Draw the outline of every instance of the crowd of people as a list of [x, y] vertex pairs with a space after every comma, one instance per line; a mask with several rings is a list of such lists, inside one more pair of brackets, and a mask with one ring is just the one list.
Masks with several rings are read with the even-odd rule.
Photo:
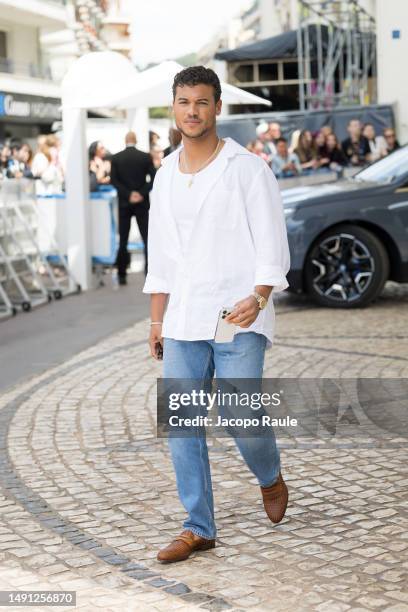
[[37, 140], [37, 146], [34, 153], [32, 147], [26, 142], [15, 139], [7, 140], [0, 145], [0, 180], [9, 179], [24, 178], [35, 179], [36, 190], [37, 194], [45, 195], [55, 193], [59, 193], [63, 190], [64, 180], [63, 166], [60, 151], [60, 142], [58, 138], [54, 133], [47, 135], [40, 135]]
[[[341, 141], [329, 125], [325, 125], [313, 134], [309, 129], [296, 130], [292, 133], [289, 140], [283, 136], [281, 125], [277, 122], [263, 122], [257, 126], [255, 139], [247, 144], [247, 149], [264, 159], [271, 167], [277, 178], [291, 177], [310, 174], [319, 171], [335, 170], [340, 176], [345, 167], [363, 167], [388, 155], [400, 147], [394, 129], [390, 127], [383, 128], [382, 134], [378, 135], [373, 124], [369, 123], [362, 124], [358, 119], [351, 119], [347, 126], [348, 137]], [[171, 128], [169, 132], [169, 146], [163, 149], [160, 145], [160, 136], [154, 132], [150, 132], [150, 152], [155, 168], [160, 167], [162, 158], [178, 147], [181, 141], [181, 134], [177, 129]]]
[[[348, 137], [340, 143], [331, 127], [323, 126], [316, 134], [306, 129], [293, 131], [289, 142], [283, 136], [280, 124], [276, 122], [262, 123], [256, 127], [256, 138], [247, 145], [248, 150], [262, 158], [269, 164], [277, 178], [292, 177], [326, 170], [334, 170], [340, 175], [345, 166], [361, 167], [388, 155], [399, 147], [393, 128], [385, 128], [382, 135], [377, 136], [373, 124], [366, 123], [363, 127], [359, 120], [353, 119], [347, 124]], [[124, 149], [113, 156], [100, 140], [92, 142], [88, 149], [89, 190], [94, 191], [109, 185], [114, 186], [118, 194], [118, 219], [119, 241], [115, 264], [118, 270], [118, 284], [126, 284], [130, 256], [127, 248], [132, 217], [135, 216], [144, 246], [145, 274], [147, 273], [147, 241], [149, 206], [149, 195], [157, 169], [161, 166], [163, 158], [177, 149], [181, 145], [182, 135], [176, 128], [170, 128], [168, 135], [168, 147], [162, 147], [158, 133], [150, 131], [149, 136], [150, 143], [149, 154], [137, 149], [137, 140], [135, 132], [127, 132]], [[38, 136], [35, 153], [28, 143], [12, 140], [0, 145], [0, 181], [25, 178], [34, 180], [37, 195], [51, 195], [64, 192], [64, 169], [61, 152], [61, 143], [55, 134]]]
[[373, 124], [369, 123], [362, 125], [358, 119], [351, 119], [347, 127], [348, 137], [341, 142], [328, 124], [315, 133], [306, 129], [293, 131], [290, 141], [283, 137], [280, 124], [276, 122], [262, 123], [256, 127], [256, 139], [248, 143], [247, 148], [255, 154], [262, 157], [271, 167], [277, 178], [284, 178], [313, 173], [320, 170], [332, 170], [340, 174], [345, 167], [361, 167], [373, 162], [391, 153], [399, 147], [394, 129], [388, 127], [384, 129], [382, 135], [377, 135]]
[[[28, 142], [23, 141], [13, 138], [6, 139], [0, 146], [0, 180], [22, 178], [35, 179], [36, 193], [42, 195], [58, 194], [64, 190], [64, 167], [61, 152], [61, 144], [59, 138], [54, 134], [38, 136], [36, 146], [34, 151]], [[112, 155], [101, 141], [94, 141], [88, 147], [90, 190], [95, 191], [102, 185], [111, 185], [111, 165]], [[154, 132], [150, 132], [150, 152], [156, 170], [161, 164], [162, 157], [167, 154], [181, 142], [181, 134], [176, 130], [172, 128], [169, 133], [170, 145], [164, 149], [159, 145], [159, 136]]]
[[[341, 142], [328, 124], [313, 134], [309, 129], [296, 130], [292, 133], [289, 142], [283, 135], [279, 122], [262, 123], [257, 126], [255, 139], [247, 144], [247, 149], [264, 159], [271, 167], [277, 178], [291, 177], [313, 173], [320, 170], [331, 170], [340, 174], [345, 167], [361, 167], [388, 155], [399, 147], [394, 128], [386, 127], [381, 135], [377, 135], [373, 124], [369, 123], [362, 125], [358, 119], [351, 119], [347, 125], [348, 137]], [[64, 188], [64, 170], [60, 152], [61, 146], [58, 138], [55, 134], [39, 135], [35, 152], [27, 142], [10, 139], [0, 145], [0, 180], [6, 178], [24, 178], [36, 179], [36, 193], [41, 194], [61, 193]], [[111, 184], [111, 162], [112, 156], [101, 141], [94, 141], [89, 147], [89, 174], [91, 191], [95, 191], [102, 185]], [[177, 129], [169, 128], [169, 145], [164, 148], [160, 145], [160, 135], [150, 130], [150, 153], [155, 169], [159, 168], [163, 157], [175, 150], [181, 144], [181, 134]]]

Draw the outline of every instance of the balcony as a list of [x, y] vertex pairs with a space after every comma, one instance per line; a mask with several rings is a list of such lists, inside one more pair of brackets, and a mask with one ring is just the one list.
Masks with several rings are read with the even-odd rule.
[[0, 58], [0, 74], [9, 74], [38, 79], [52, 80], [51, 70], [48, 66], [43, 67], [33, 63], [28, 63], [16, 62], [13, 60], [6, 58]]

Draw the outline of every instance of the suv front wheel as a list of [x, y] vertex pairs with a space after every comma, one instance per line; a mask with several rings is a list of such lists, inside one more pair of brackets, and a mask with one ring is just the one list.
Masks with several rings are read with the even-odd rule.
[[375, 299], [382, 291], [389, 274], [389, 261], [387, 253], [383, 245], [373, 233], [361, 227], [353, 225], [341, 225], [327, 231], [319, 237], [312, 247], [306, 259], [305, 268], [305, 281], [307, 293], [319, 304], [324, 306], [342, 308], [364, 307]]

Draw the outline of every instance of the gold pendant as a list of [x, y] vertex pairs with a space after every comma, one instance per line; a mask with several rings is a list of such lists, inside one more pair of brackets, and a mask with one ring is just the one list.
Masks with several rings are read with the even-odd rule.
[[188, 183], [188, 187], [191, 187], [193, 183], [193, 178], [191, 178]]

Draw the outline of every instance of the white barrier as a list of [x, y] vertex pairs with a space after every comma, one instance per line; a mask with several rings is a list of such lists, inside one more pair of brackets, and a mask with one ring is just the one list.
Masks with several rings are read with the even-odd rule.
[[[88, 203], [91, 209], [91, 252], [94, 263], [113, 264], [116, 256], [117, 243], [116, 236], [117, 232], [116, 213], [117, 203], [116, 190], [110, 189], [91, 193]], [[41, 227], [38, 234], [38, 240], [41, 252], [52, 254], [53, 242], [57, 244], [61, 253], [67, 253], [67, 214], [65, 194], [54, 194], [56, 195], [37, 196], [37, 205], [41, 221]]]

